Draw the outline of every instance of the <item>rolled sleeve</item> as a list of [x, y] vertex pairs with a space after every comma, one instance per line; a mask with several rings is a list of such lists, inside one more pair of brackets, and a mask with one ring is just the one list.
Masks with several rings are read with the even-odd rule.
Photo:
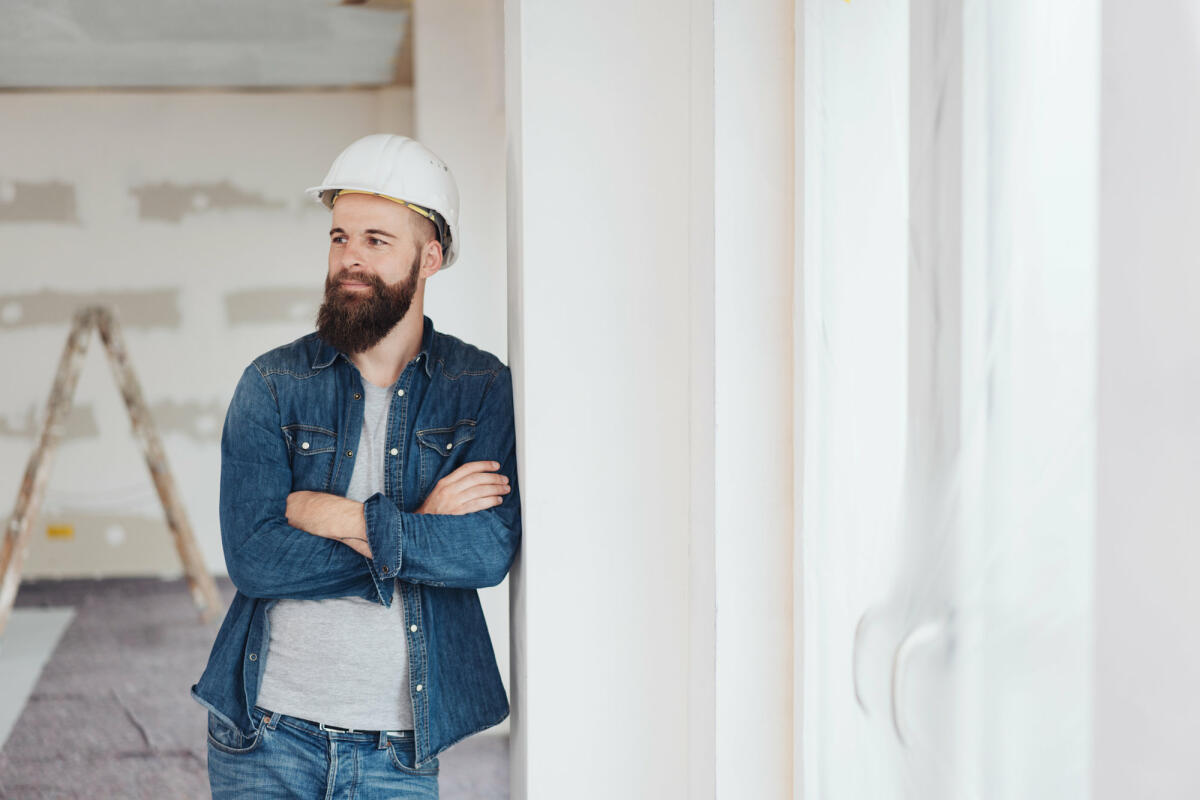
[[368, 541], [373, 557], [369, 563], [372, 574], [378, 584], [391, 583], [391, 579], [399, 577], [402, 563], [402, 525], [401, 516], [394, 504], [383, 493], [376, 493], [364, 502], [363, 507]]

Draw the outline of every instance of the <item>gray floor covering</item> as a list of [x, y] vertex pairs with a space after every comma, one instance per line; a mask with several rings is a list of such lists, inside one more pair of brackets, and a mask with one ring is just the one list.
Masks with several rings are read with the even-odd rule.
[[[110, 579], [102, 580], [38, 581], [21, 585], [17, 607], [75, 607], [76, 615], [50, 658], [0, 754], [0, 798], [207, 798], [205, 711], [188, 695], [206, 660], [217, 626], [199, 623], [183, 580]], [[442, 800], [489, 800], [508, 797], [508, 744], [505, 736], [483, 734], [469, 739], [442, 755], [440, 784]], [[218, 584], [226, 604], [233, 592], [226, 579]]]

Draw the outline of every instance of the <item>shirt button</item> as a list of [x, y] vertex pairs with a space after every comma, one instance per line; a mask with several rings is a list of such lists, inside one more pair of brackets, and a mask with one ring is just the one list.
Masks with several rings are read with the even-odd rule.
[[354, 393], [353, 397], [356, 401], [357, 400], [361, 399], [361, 394], [359, 393]]
[[415, 687], [417, 692], [422, 692], [423, 690], [423, 685], [419, 684]]
[[389, 567], [385, 565], [381, 569], [382, 574], [387, 574], [389, 571]]
[[397, 391], [397, 396], [401, 397], [405, 397], [405, 392], [402, 388]]
[[304, 450], [308, 450], [310, 447], [310, 443], [306, 441], [301, 443], [300, 447]]
[[445, 449], [448, 450], [452, 449], [453, 445], [452, 443], [448, 443], [445, 445]]
[[417, 632], [418, 630], [418, 626], [414, 624], [410, 626], [410, 631], [413, 632]]
[[345, 453], [346, 457], [352, 457], [353, 455], [353, 451], [348, 449]]
[[251, 653], [248, 658], [249, 658], [249, 660], [253, 662], [257, 660], [257, 656], [255, 653]]
[[397, 448], [392, 448], [390, 451], [390, 455], [394, 456], [398, 455], [398, 451], [399, 452]]

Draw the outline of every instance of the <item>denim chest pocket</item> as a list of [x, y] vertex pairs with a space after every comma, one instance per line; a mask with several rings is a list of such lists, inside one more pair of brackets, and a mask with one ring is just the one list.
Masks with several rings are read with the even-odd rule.
[[337, 447], [337, 436], [335, 432], [319, 426], [300, 424], [291, 424], [282, 428], [292, 462], [293, 490], [325, 491], [330, 485]]
[[450, 426], [417, 430], [415, 434], [419, 447], [419, 479], [421, 494], [423, 498], [436, 482], [466, 461], [465, 454], [469, 444], [475, 437], [476, 420], [461, 420]]

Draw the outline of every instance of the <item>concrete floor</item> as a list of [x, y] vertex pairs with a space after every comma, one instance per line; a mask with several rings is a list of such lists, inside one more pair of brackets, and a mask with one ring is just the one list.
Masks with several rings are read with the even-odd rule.
[[[217, 628], [199, 623], [183, 580], [111, 579], [31, 582], [21, 585], [17, 608], [74, 607], [75, 615], [47, 662], [0, 753], [0, 798], [207, 798], [205, 711], [188, 694], [204, 665]], [[441, 797], [445, 800], [491, 800], [508, 797], [508, 737], [482, 734], [457, 745], [441, 757]], [[233, 593], [228, 580], [218, 583], [226, 604]]]

